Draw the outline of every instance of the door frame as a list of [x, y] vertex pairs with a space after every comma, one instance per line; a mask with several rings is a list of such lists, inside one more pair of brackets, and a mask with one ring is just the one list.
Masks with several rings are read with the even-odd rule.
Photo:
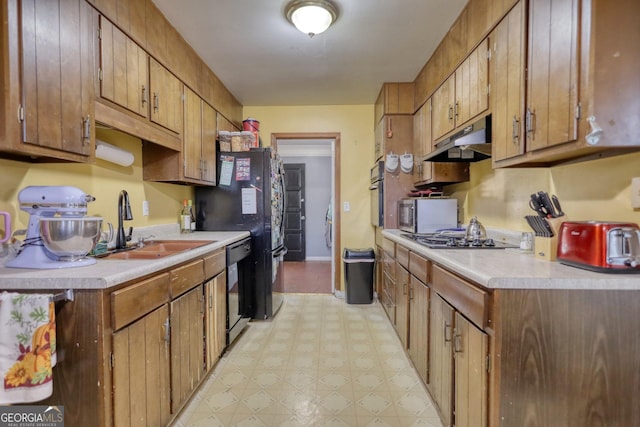
[[[329, 139], [334, 141], [333, 166], [333, 187], [332, 191], [333, 195], [333, 204], [332, 263], [333, 272], [332, 283], [332, 291], [334, 294], [338, 291], [337, 287], [341, 285], [340, 275], [342, 270], [339, 263], [341, 251], [340, 214], [339, 206], [341, 206], [340, 189], [340, 143], [341, 137], [340, 133], [332, 132], [311, 132], [307, 133], [301, 132], [288, 133], [271, 133], [271, 146], [277, 150], [277, 140], [308, 140]], [[339, 289], [340, 293], [344, 290]]]

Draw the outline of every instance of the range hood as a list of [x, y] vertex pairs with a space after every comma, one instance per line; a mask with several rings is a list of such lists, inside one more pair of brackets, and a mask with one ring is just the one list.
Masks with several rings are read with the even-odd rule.
[[447, 138], [436, 144], [436, 149], [424, 157], [423, 161], [438, 162], [474, 162], [487, 159], [491, 157], [491, 115], [488, 115]]

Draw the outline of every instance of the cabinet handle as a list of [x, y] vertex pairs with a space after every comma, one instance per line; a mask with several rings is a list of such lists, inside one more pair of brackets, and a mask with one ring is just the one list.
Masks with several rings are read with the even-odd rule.
[[164, 323], [165, 334], [164, 335], [164, 341], [167, 343], [171, 342], [170, 341], [170, 319], [168, 318], [167, 317]]
[[159, 94], [156, 92], [154, 92], [153, 95], [153, 108], [155, 112], [157, 112], [159, 108]]
[[451, 105], [449, 105], [448, 119], [451, 120], [453, 120], [453, 106]]
[[459, 103], [460, 102], [456, 101], [454, 109], [454, 115], [457, 120], [459, 113]]
[[410, 286], [409, 289], [409, 299], [410, 301], [413, 300], [413, 290], [414, 290], [413, 286]]
[[461, 334], [460, 334], [456, 332], [458, 331], [454, 332], [454, 344], [453, 342], [454, 352], [456, 353], [460, 353], [463, 351], [462, 347], [461, 338]]
[[147, 97], [147, 93], [145, 85], [142, 85], [141, 92], [141, 98], [142, 106], [143, 106], [148, 102]]
[[91, 120], [89, 114], [83, 121], [83, 139], [86, 141], [90, 140], [91, 136]]
[[213, 307], [213, 297], [211, 294], [209, 297], [209, 309], [212, 309]]
[[444, 321], [444, 341], [447, 342], [451, 342], [452, 338], [451, 337], [451, 325], [446, 321]]
[[533, 134], [535, 130], [535, 112], [531, 111], [532, 110], [528, 108], [526, 114], [526, 130], [527, 134]]
[[512, 139], [513, 143], [517, 143], [518, 142], [519, 134], [519, 121], [515, 115], [514, 114], [513, 120], [512, 135]]

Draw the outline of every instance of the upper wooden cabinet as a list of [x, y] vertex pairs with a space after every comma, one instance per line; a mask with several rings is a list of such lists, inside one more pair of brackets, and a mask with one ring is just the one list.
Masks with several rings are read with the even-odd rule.
[[93, 17], [91, 8], [82, 0], [53, 0], [45, 3], [33, 0], [3, 2], [0, 12], [3, 44], [2, 55], [2, 78], [0, 82], [0, 90], [3, 94], [0, 106], [0, 119], [5, 125], [0, 127], [0, 150], [30, 157], [85, 162], [93, 159], [94, 123], [92, 70]]
[[100, 67], [99, 71], [100, 91], [100, 96], [121, 106], [143, 117], [148, 117], [149, 111], [149, 91], [148, 58], [146, 52], [108, 20], [100, 16]]
[[414, 110], [414, 103], [413, 99], [414, 93], [414, 88], [413, 83], [384, 83], [380, 91], [374, 106], [374, 113], [375, 123], [378, 123], [384, 115], [393, 114], [413, 114]]
[[216, 181], [216, 114], [215, 110], [189, 89], [185, 87], [185, 132], [183, 144], [184, 170], [184, 177], [215, 185]]
[[150, 117], [152, 121], [178, 134], [182, 132], [182, 100], [183, 86], [179, 79], [168, 70], [151, 57], [149, 65], [149, 81], [151, 109]]
[[111, 21], [115, 23], [127, 33], [138, 44], [144, 48], [146, 45], [146, 21], [147, 5], [145, 0], [85, 0], [90, 3]]

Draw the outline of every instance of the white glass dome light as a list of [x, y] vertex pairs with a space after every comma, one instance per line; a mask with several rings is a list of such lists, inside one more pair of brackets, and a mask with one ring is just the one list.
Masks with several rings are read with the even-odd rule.
[[337, 19], [338, 13], [337, 7], [328, 0], [295, 0], [287, 5], [285, 13], [287, 18], [297, 29], [311, 37], [326, 31], [333, 22]]

